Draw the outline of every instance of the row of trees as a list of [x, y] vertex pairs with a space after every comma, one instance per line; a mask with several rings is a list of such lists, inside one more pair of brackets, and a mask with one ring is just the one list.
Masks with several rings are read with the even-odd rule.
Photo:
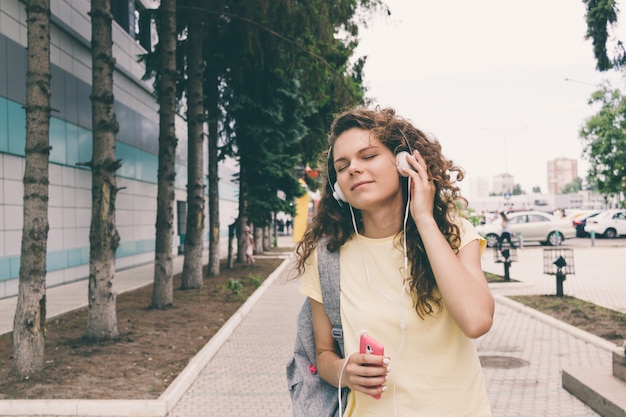
[[[587, 177], [587, 187], [607, 196], [617, 196], [624, 203], [623, 194], [626, 189], [626, 98], [618, 88], [613, 88], [606, 82], [589, 98], [589, 104], [599, 108], [598, 112], [586, 120], [579, 132], [584, 144], [583, 153], [591, 167]], [[587, 30], [586, 37], [592, 41], [597, 70], [603, 72], [611, 70], [622, 71], [626, 60], [626, 50], [621, 40], [614, 38], [611, 34], [613, 28], [618, 24], [619, 6], [616, 0], [583, 0], [587, 10], [586, 16]], [[614, 45], [611, 50], [609, 45]]]
[[[219, 218], [218, 163], [228, 156], [239, 160], [239, 225], [250, 223], [263, 230], [270, 223], [274, 212], [290, 210], [289, 202], [304, 191], [298, 181], [300, 167], [316, 165], [315, 156], [326, 147], [326, 131], [333, 114], [345, 107], [364, 103], [362, 71], [365, 59], [353, 57], [359, 26], [373, 13], [387, 10], [380, 0], [295, 1], [291, 0], [163, 0], [155, 14], [159, 41], [154, 51], [145, 55], [146, 79], [153, 79], [159, 107], [159, 154], [153, 308], [167, 308], [173, 304], [172, 252], [176, 142], [175, 119], [180, 114], [187, 120], [188, 165], [187, 192], [188, 216], [182, 288], [202, 287], [202, 257], [205, 216], [204, 139], [208, 139], [208, 174], [209, 274], [219, 274]], [[26, 167], [24, 179], [24, 217], [18, 302], [14, 323], [14, 372], [25, 377], [40, 370], [44, 364], [46, 300], [45, 294], [48, 182], [50, 95], [50, 0], [32, 0], [27, 3], [28, 61], [26, 119]], [[92, 170], [92, 213], [90, 233], [89, 311], [85, 337], [100, 340], [116, 337], [115, 251], [120, 241], [115, 222], [116, 172], [124, 162], [115, 159], [115, 137], [118, 130], [114, 109], [113, 82], [115, 60], [112, 54], [112, 17], [110, 0], [92, 0], [90, 13], [92, 26], [92, 85], [93, 157], [83, 163]]]
[[[572, 182], [565, 185], [561, 191], [561, 193], [566, 194], [574, 194], [583, 189], [583, 185], [581, 177], [576, 177]], [[511, 193], [513, 195], [522, 195], [526, 194], [525, 190], [521, 186], [520, 184], [515, 184]], [[541, 188], [538, 186], [534, 186], [532, 189], [532, 193], [541, 194]], [[493, 193], [490, 195], [503, 195], [503, 193], [499, 194]], [[588, 186], [587, 189], [588, 189], [593, 186]]]

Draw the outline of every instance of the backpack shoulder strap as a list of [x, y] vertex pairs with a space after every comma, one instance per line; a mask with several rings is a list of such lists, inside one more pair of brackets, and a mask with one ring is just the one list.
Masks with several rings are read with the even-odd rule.
[[317, 248], [318, 266], [324, 308], [333, 327], [332, 332], [333, 337], [337, 342], [340, 348], [342, 355], [344, 354], [343, 337], [340, 309], [340, 274], [339, 251], [333, 252], [329, 252], [326, 245], [326, 240], [321, 240]]

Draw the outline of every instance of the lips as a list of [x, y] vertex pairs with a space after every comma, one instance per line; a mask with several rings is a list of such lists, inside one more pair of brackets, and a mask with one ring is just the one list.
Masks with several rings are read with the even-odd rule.
[[374, 182], [372, 181], [361, 181], [352, 185], [351, 190], [352, 191], [364, 185], [369, 184]]

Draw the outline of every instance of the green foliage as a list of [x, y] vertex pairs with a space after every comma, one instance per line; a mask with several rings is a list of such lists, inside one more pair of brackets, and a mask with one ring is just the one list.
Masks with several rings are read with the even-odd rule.
[[520, 184], [515, 184], [512, 191], [512, 195], [523, 195], [527, 193], [522, 189], [522, 188]]
[[564, 194], [574, 194], [582, 190], [582, 180], [580, 177], [576, 177], [572, 182], [565, 185], [561, 191]]
[[584, 145], [583, 154], [589, 162], [590, 168], [588, 175], [591, 184], [596, 188], [599, 193], [609, 195], [619, 195], [626, 187], [626, 101], [619, 90], [610, 88], [609, 85], [604, 85], [602, 89], [592, 94], [590, 105], [601, 105], [598, 113], [587, 119], [580, 132]]
[[484, 222], [484, 216], [480, 213], [479, 213], [472, 210], [466, 216], [467, 219], [475, 226], [476, 226]]
[[233, 295], [237, 296], [243, 291], [244, 287], [243, 283], [240, 280], [236, 279], [230, 278], [227, 284], [227, 288], [231, 293]]
[[497, 283], [518, 282], [514, 280], [505, 281], [504, 276], [492, 273], [485, 271], [483, 271], [483, 272], [488, 283]]
[[508, 297], [529, 307], [540, 311], [566, 323], [605, 339], [621, 345], [626, 335], [626, 314], [613, 310], [570, 296], [536, 295], [519, 295]]
[[[236, 64], [225, 74], [223, 94], [226, 120], [223, 124], [230, 132], [232, 155], [239, 159], [240, 171], [237, 179], [240, 184], [240, 215], [260, 227], [270, 224], [273, 213], [279, 211], [292, 212], [291, 201], [306, 192], [299, 182], [306, 164], [316, 165], [314, 159], [326, 146], [326, 133], [333, 115], [340, 110], [363, 102], [362, 70], [365, 58], [354, 60], [352, 56], [357, 44], [358, 27], [355, 18], [356, 8], [380, 6], [380, 1], [353, 0], [292, 2], [287, 0], [261, 0], [230, 5], [228, 12], [231, 19], [223, 38], [225, 60]], [[284, 199], [278, 197], [278, 191], [282, 192]]]
[[[177, 91], [179, 110], [184, 111], [190, 96], [188, 89], [189, 16], [201, 17], [205, 26], [204, 70], [205, 114], [211, 125], [219, 127], [219, 149], [217, 161], [229, 156], [239, 159], [240, 171], [235, 179], [240, 185], [240, 215], [261, 228], [270, 223], [273, 213], [280, 211], [294, 214], [291, 202], [306, 191], [299, 182], [305, 165], [317, 166], [315, 159], [326, 147], [327, 130], [334, 114], [345, 108], [364, 103], [363, 69], [366, 58], [353, 56], [358, 43], [358, 25], [364, 25], [370, 13], [389, 12], [382, 0], [311, 0], [303, 2], [288, 0], [245, 0], [238, 2], [219, 0], [196, 1], [178, 0], [178, 25], [179, 42], [176, 59], [178, 72]], [[160, 79], [158, 72], [161, 49], [158, 44], [155, 51], [142, 57], [146, 65], [146, 78], [154, 77], [156, 84]], [[321, 182], [304, 176], [310, 189], [317, 189]]]
[[606, 71], [615, 67], [620, 68], [626, 60], [624, 48], [622, 42], [618, 41], [616, 46], [615, 55], [612, 59], [608, 56], [607, 45], [609, 38], [609, 28], [617, 24], [617, 16], [619, 12], [616, 0], [583, 0], [587, 8], [586, 19], [587, 26], [586, 39], [591, 39], [593, 44], [593, 51], [597, 63], [596, 68], [600, 71]]
[[588, 175], [587, 174], [586, 180], [586, 184], [585, 189], [589, 191], [593, 191], [595, 192], [597, 191], [597, 187], [595, 183], [592, 178]]
[[249, 276], [248, 277], [252, 284], [255, 288], [259, 288], [263, 282], [264, 281], [263, 277], [259, 275], [249, 274]]

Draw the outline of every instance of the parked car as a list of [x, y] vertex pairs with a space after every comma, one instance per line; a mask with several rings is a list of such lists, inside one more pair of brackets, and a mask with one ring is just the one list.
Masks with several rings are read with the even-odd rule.
[[626, 235], [626, 210], [618, 209], [610, 209], [602, 212], [596, 216], [587, 220], [584, 230], [589, 234], [594, 233], [599, 236], [607, 238], [614, 238], [621, 235]]
[[594, 217], [601, 213], [601, 211], [587, 211], [578, 213], [570, 218], [574, 227], [576, 231], [576, 237], [585, 237], [589, 236], [589, 233], [585, 232], [584, 228], [588, 220], [589, 219]]
[[[507, 214], [508, 220], [514, 243], [521, 236], [524, 242], [537, 242], [554, 246], [561, 245], [565, 239], [575, 238], [576, 231], [572, 224], [571, 220], [558, 217], [543, 212], [535, 211], [521, 211]], [[501, 218], [490, 223], [476, 226], [476, 231], [486, 238], [488, 247], [496, 247], [499, 241], [502, 231]]]

